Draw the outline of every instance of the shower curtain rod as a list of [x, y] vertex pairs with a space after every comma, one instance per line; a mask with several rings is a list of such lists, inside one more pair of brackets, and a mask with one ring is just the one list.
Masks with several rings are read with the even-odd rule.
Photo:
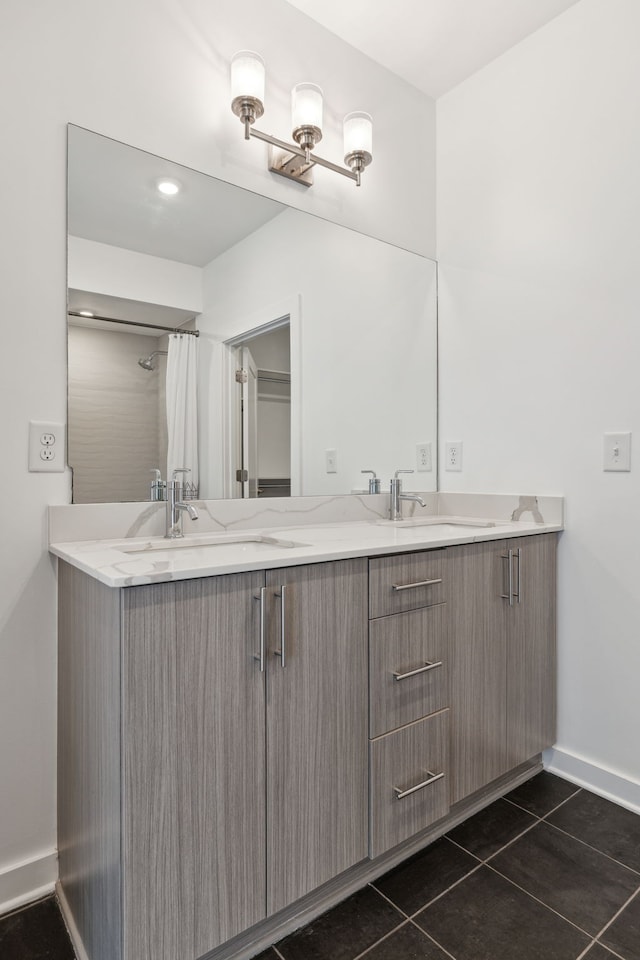
[[96, 315], [89, 317], [76, 311], [69, 310], [67, 315], [84, 319], [93, 319], [108, 322], [163, 331], [176, 334], [185, 334], [199, 337], [200, 333], [199, 330], [188, 330], [141, 322], [137, 322]]

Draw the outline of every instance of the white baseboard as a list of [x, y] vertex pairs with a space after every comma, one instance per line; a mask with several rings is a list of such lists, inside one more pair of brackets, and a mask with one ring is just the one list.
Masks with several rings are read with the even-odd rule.
[[57, 851], [53, 849], [31, 859], [10, 865], [0, 870], [0, 915], [8, 913], [28, 903], [41, 898], [53, 892], [58, 873]]
[[561, 777], [636, 813], [640, 813], [640, 782], [622, 774], [599, 765], [588, 759], [557, 747], [553, 747], [543, 753], [543, 761], [545, 769]]

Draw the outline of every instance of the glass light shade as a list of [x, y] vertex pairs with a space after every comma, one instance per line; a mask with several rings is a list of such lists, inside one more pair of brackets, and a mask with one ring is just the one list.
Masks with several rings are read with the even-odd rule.
[[368, 113], [362, 112], [354, 112], [345, 116], [343, 128], [344, 140], [344, 151], [346, 155], [356, 152], [364, 152], [372, 155], [372, 118]]
[[300, 127], [311, 126], [322, 130], [323, 112], [323, 94], [320, 87], [312, 83], [305, 82], [296, 85], [292, 90], [292, 124], [294, 130]]
[[231, 94], [232, 100], [239, 98], [255, 98], [264, 104], [265, 86], [265, 65], [263, 60], [257, 53], [250, 51], [240, 51], [233, 56], [231, 63]]

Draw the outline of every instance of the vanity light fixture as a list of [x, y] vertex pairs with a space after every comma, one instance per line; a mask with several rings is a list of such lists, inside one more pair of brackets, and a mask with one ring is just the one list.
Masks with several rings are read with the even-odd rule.
[[80, 310], [78, 312], [80, 316], [88, 318], [92, 318], [94, 315], [93, 311], [89, 310]]
[[372, 161], [372, 117], [362, 112], [349, 113], [344, 119], [344, 167], [333, 163], [311, 152], [322, 138], [323, 93], [320, 87], [312, 83], [299, 83], [292, 89], [292, 137], [295, 143], [291, 144], [260, 131], [252, 125], [264, 114], [265, 64], [261, 57], [252, 51], [239, 51], [231, 60], [231, 109], [244, 125], [246, 141], [253, 137], [269, 143], [269, 170], [308, 186], [313, 183], [312, 169], [317, 164], [355, 181], [360, 187], [362, 170]]
[[166, 196], [174, 196], [180, 192], [181, 188], [181, 184], [177, 180], [169, 178], [159, 178], [156, 182], [157, 191]]

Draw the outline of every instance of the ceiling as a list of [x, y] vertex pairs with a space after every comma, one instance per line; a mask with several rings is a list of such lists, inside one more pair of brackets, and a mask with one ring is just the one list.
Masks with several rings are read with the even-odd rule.
[[454, 87], [573, 5], [579, 0], [391, 0], [348, 0], [288, 0], [292, 5], [365, 54], [435, 99]]
[[[71, 124], [68, 131], [68, 231], [70, 235], [120, 247], [157, 257], [202, 267], [284, 210], [280, 203]], [[175, 197], [162, 197], [155, 187], [159, 178], [170, 178], [179, 182], [183, 190]]]

